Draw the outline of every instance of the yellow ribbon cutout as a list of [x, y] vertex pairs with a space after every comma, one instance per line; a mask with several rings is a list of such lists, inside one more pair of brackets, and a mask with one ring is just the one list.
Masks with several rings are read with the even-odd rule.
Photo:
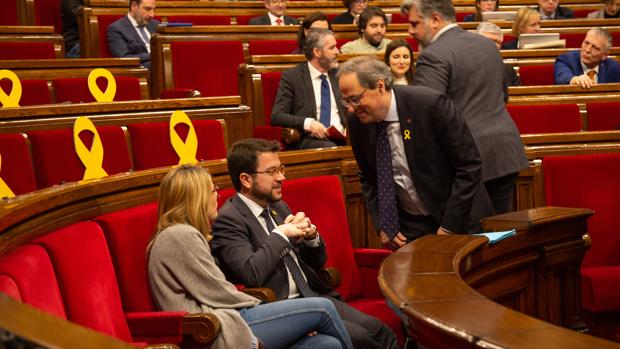
[[[102, 167], [104, 152], [101, 140], [93, 123], [87, 117], [78, 117], [74, 123], [73, 134], [75, 151], [84, 165], [85, 169], [83, 180], [95, 179], [104, 177], [108, 175]], [[83, 143], [79, 136], [80, 133], [86, 130], [91, 131], [94, 135], [90, 151]]]
[[21, 83], [19, 79], [15, 73], [9, 70], [4, 69], [0, 71], [0, 80], [5, 79], [9, 79], [12, 83], [12, 88], [8, 95], [0, 87], [0, 102], [3, 108], [15, 107], [19, 107], [19, 103], [22, 95], [22, 88]]
[[[116, 81], [111, 72], [106, 69], [98, 68], [91, 71], [88, 77], [88, 86], [91, 93], [97, 102], [112, 102], [115, 96], [116, 92]], [[103, 77], [108, 81], [107, 86], [104, 93], [100, 90], [96, 82], [98, 77]]]
[[404, 130], [404, 139], [407, 140], [411, 140], [410, 130]]
[[[15, 197], [15, 195], [5, 182], [0, 177], [0, 198], [8, 198]], [[1, 167], [1, 154], [0, 156], [0, 169]]]
[[[184, 164], [194, 164], [198, 163], [196, 158], [198, 143], [195, 130], [191, 121], [185, 112], [177, 110], [172, 114], [169, 125], [170, 140], [173, 147], [179, 158], [179, 165]], [[175, 129], [176, 124], [186, 124], [189, 128], [186, 140], [184, 141], [180, 138]]]

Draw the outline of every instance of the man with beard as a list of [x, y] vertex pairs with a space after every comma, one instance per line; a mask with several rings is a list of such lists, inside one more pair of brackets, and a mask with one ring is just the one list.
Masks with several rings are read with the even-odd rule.
[[301, 139], [298, 145], [298, 149], [326, 148], [345, 144], [344, 139], [330, 139], [328, 129], [332, 126], [341, 134], [345, 134], [344, 110], [338, 102], [340, 95], [336, 73], [338, 65], [337, 56], [339, 52], [333, 32], [326, 29], [311, 29], [308, 33], [304, 45], [304, 54], [308, 61], [286, 71], [282, 75], [272, 111], [271, 120], [271, 125], [298, 129], [302, 135]]
[[154, 0], [129, 0], [129, 13], [125, 16], [112, 23], [108, 27], [107, 32], [108, 46], [113, 57], [138, 57], [143, 66], [150, 69], [151, 61], [150, 51], [151, 53], [150, 42], [151, 34], [155, 33], [157, 25], [161, 23], [153, 18], [156, 5]]
[[480, 153], [482, 164], [482, 179], [495, 212], [489, 214], [497, 214], [512, 211], [514, 202], [514, 190], [519, 171], [529, 166], [518, 131], [505, 107], [508, 96], [503, 63], [500, 53], [495, 44], [480, 35], [466, 31], [458, 27], [455, 22], [455, 10], [451, 0], [404, 0], [400, 10], [409, 18], [409, 32], [423, 47], [417, 62], [413, 84], [432, 88], [449, 96], [469, 127]]
[[[378, 319], [363, 313], [336, 298], [339, 294], [332, 290], [317, 277], [316, 271], [324, 267], [327, 257], [324, 243], [310, 219], [302, 211], [293, 215], [287, 205], [282, 200], [281, 184], [284, 178], [284, 168], [278, 156], [279, 146], [277, 142], [258, 139], [243, 139], [232, 145], [227, 157], [229, 174], [237, 194], [228, 199], [219, 211], [213, 226], [211, 248], [228, 280], [251, 287], [270, 287], [279, 299], [322, 296], [333, 302], [348, 331], [355, 348], [398, 348], [394, 333]], [[303, 235], [297, 233], [301, 228]]]
[[378, 7], [373, 6], [365, 9], [359, 17], [358, 24], [358, 33], [361, 37], [353, 41], [349, 42], [342, 46], [341, 51], [345, 54], [372, 54], [384, 52], [386, 48], [386, 45], [392, 40], [385, 39], [387, 23], [387, 19], [385, 13]]

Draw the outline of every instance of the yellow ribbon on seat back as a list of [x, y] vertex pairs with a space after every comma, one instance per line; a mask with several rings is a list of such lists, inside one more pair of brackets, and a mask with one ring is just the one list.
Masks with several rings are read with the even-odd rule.
[[[90, 92], [93, 96], [97, 102], [113, 102], [116, 92], [116, 88], [117, 88], [115, 79], [111, 72], [106, 69], [100, 68], [96, 68], [91, 71], [88, 77], [88, 85]], [[107, 81], [107, 87], [103, 93], [96, 82], [98, 77], [104, 77]]]
[[8, 95], [6, 94], [4, 90], [0, 88], [0, 103], [2, 104], [2, 108], [19, 107], [19, 103], [22, 95], [22, 87], [21, 83], [19, 79], [15, 73], [9, 70], [4, 69], [0, 71], [0, 80], [9, 79], [12, 83], [12, 88]]
[[[108, 175], [101, 165], [103, 165], [104, 149], [99, 135], [93, 123], [87, 118], [82, 116], [76, 119], [73, 130], [73, 135], [75, 151], [85, 167], [85, 172], [83, 178], [85, 180], [100, 178], [104, 177]], [[88, 131], [92, 132], [94, 136], [92, 141], [91, 150], [87, 148], [78, 135], [83, 131]]]
[[[179, 165], [184, 164], [194, 164], [198, 163], [196, 158], [198, 143], [195, 130], [191, 121], [185, 112], [177, 110], [172, 114], [169, 125], [170, 140], [173, 147], [179, 158]], [[189, 128], [189, 130], [185, 141], [182, 140], [175, 130], [175, 126], [179, 124], [186, 124]]]
[[[10, 198], [16, 196], [0, 176], [0, 199], [3, 198]], [[1, 172], [1, 163], [2, 165], [1, 158], [1, 153], [0, 156], [0, 174]]]

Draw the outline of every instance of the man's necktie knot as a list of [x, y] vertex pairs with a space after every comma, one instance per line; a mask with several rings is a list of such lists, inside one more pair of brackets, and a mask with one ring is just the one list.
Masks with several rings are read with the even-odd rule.
[[277, 23], [275, 24], [279, 26], [283, 25], [283, 20], [280, 18], [278, 18], [274, 21]]
[[596, 75], [596, 71], [593, 69], [591, 70], [589, 70], [586, 74], [590, 79], [594, 81], [594, 79]]

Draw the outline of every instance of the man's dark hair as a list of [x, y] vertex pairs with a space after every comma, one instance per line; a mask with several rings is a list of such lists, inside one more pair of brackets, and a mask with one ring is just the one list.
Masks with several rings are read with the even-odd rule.
[[129, 0], [129, 7], [131, 10], [132, 3], [137, 3], [135, 4], [139, 6], [140, 5], [142, 0]]
[[332, 31], [332, 27], [328, 17], [324, 13], [319, 11], [320, 12], [313, 12], [305, 16], [302, 23], [299, 28], [297, 36], [298, 44], [299, 48], [303, 51], [303, 49], [306, 37], [305, 30], [309, 30], [312, 24], [317, 21], [324, 21], [328, 23], [328, 29]]
[[279, 152], [280, 148], [280, 144], [276, 141], [269, 141], [261, 139], [251, 138], [236, 141], [232, 146], [227, 155], [227, 162], [229, 174], [234, 187], [238, 193], [241, 189], [240, 173], [246, 173], [251, 174], [257, 171], [258, 155], [262, 153], [270, 153]]
[[379, 17], [383, 18], [385, 24], [387, 27], [388, 22], [385, 14], [381, 8], [374, 6], [370, 6], [363, 10], [359, 17], [358, 22], [358, 34], [361, 36], [369, 21], [374, 17]]
[[303, 50], [305, 56], [307, 60], [311, 60], [314, 56], [313, 49], [317, 48], [321, 51], [325, 45], [325, 41], [327, 36], [333, 36], [334, 34], [331, 30], [319, 28], [315, 28], [309, 30], [304, 43]]

